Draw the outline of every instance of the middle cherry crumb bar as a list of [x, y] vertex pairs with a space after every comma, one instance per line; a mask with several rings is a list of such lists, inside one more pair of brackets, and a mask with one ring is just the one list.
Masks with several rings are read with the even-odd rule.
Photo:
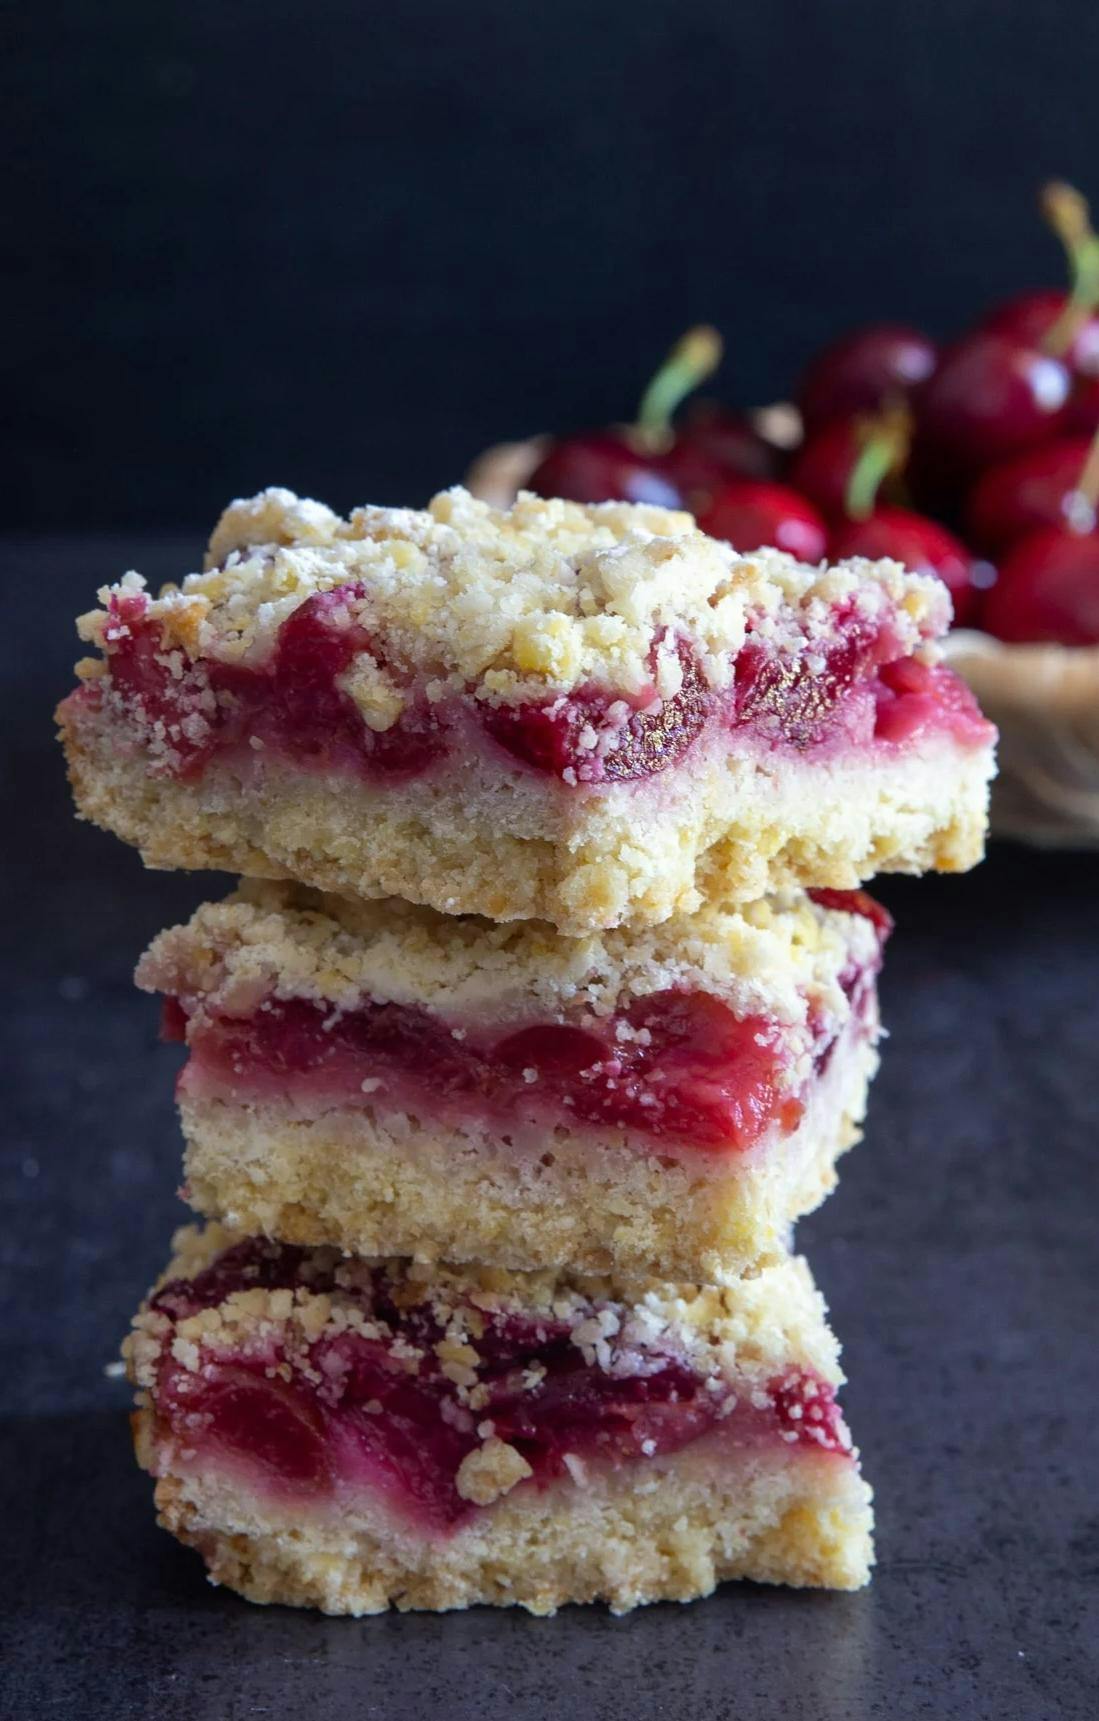
[[241, 1229], [296, 1243], [529, 1270], [566, 1267], [712, 1282], [779, 1258], [793, 1220], [816, 1206], [834, 1184], [836, 1157], [857, 1138], [879, 1034], [875, 983], [889, 917], [864, 893], [791, 894], [736, 908], [712, 905], [652, 929], [565, 939], [541, 923], [501, 926], [395, 902], [356, 903], [294, 886], [253, 882], [158, 937], [137, 970], [140, 986], [166, 994], [165, 1031], [189, 1047], [177, 1094], [187, 1143], [185, 1192], [195, 1208]]

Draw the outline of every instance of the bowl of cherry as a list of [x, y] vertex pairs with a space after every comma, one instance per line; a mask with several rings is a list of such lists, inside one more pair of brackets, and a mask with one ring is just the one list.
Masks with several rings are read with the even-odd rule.
[[889, 557], [944, 580], [954, 600], [954, 624], [945, 651], [1000, 731], [1000, 773], [993, 791], [993, 830], [1043, 846], [1099, 846], [1099, 243], [1082, 196], [1056, 182], [1042, 190], [1042, 212], [1066, 249], [1068, 285], [1025, 293], [996, 304], [965, 333], [943, 345], [904, 323], [872, 323], [841, 337], [815, 356], [800, 379], [795, 402], [744, 412], [693, 394], [722, 361], [721, 337], [710, 327], [693, 328], [677, 343], [644, 392], [634, 422], [499, 445], [478, 457], [466, 480], [475, 494], [505, 506], [520, 488], [583, 502], [626, 500], [689, 510], [704, 530], [746, 552], [772, 544], [804, 560]]

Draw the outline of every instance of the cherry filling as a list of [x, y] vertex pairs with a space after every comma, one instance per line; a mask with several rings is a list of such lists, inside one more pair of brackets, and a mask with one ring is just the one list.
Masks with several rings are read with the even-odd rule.
[[436, 717], [424, 701], [412, 701], [388, 729], [375, 731], [367, 725], [357, 704], [338, 683], [361, 652], [379, 656], [367, 632], [351, 619], [348, 602], [365, 594], [360, 584], [313, 594], [281, 623], [271, 660], [259, 669], [205, 658], [200, 665], [183, 665], [181, 653], [163, 652], [157, 627], [142, 620], [148, 602], [144, 596], [113, 597], [105, 635], [113, 687], [139, 708], [146, 723], [160, 730], [175, 759], [174, 774], [184, 779], [195, 779], [213, 756], [248, 746], [270, 750], [306, 769], [362, 772], [369, 776], [409, 778], [424, 771], [443, 752], [444, 742]]
[[585, 688], [547, 703], [500, 707], [486, 712], [485, 723], [490, 734], [513, 756], [542, 771], [568, 780], [621, 782], [653, 776], [679, 761], [703, 728], [714, 702], [693, 653], [682, 642], [677, 650], [682, 670], [682, 684], [676, 693], [661, 701], [654, 687], [630, 698]]
[[192, 1060], [182, 1079], [185, 1086], [241, 1098], [290, 1095], [296, 1102], [390, 1103], [427, 1115], [477, 1115], [501, 1129], [531, 1121], [545, 1126], [577, 1119], [712, 1152], [745, 1150], [773, 1124], [790, 1131], [801, 1118], [802, 1103], [787, 1090], [781, 1029], [765, 1016], [736, 1017], [724, 1003], [706, 993], [668, 990], [636, 1000], [618, 1014], [591, 1027], [549, 1022], [511, 1030], [456, 1030], [420, 1007], [369, 1001], [346, 1013], [305, 999], [269, 1000], [247, 1018], [199, 1017], [187, 1027], [178, 1000], [167, 1001], [165, 1035], [189, 1041]]
[[885, 742], [904, 743], [926, 729], [936, 726], [949, 731], [963, 744], [984, 745], [994, 736], [993, 726], [984, 718], [970, 689], [955, 673], [945, 666], [929, 666], [914, 658], [907, 658], [882, 666], [875, 689], [875, 735]]
[[844, 890], [817, 886], [806, 891], [810, 900], [826, 910], [834, 910], [850, 914], [857, 914], [870, 921], [883, 944], [893, 931], [894, 923], [892, 915], [866, 891], [861, 889]]
[[881, 649], [881, 629], [855, 621], [836, 643], [811, 654], [782, 655], [748, 638], [737, 659], [732, 704], [733, 728], [748, 729], [770, 742], [803, 751], [821, 740], [840, 700], [872, 672]]
[[[710, 688], [691, 645], [678, 642], [682, 681], [677, 693], [661, 700], [654, 685], [630, 697], [595, 685], [519, 706], [468, 707], [487, 735], [515, 761], [568, 784], [629, 782], [650, 778], [679, 763], [712, 719], [766, 747], [807, 751], [844, 738], [858, 745], [907, 742], [931, 727], [945, 728], [963, 744], [982, 745], [992, 734], [964, 685], [945, 668], [930, 669], [913, 658], [894, 659], [895, 641], [891, 627], [840, 614], [832, 643], [809, 642], [785, 654], [750, 634], [737, 659], [731, 691], [719, 695]], [[406, 706], [390, 728], [374, 731], [340, 681], [364, 653], [399, 683], [379, 646], [354, 618], [351, 607], [367, 590], [356, 582], [310, 596], [280, 624], [271, 658], [257, 669], [210, 658], [191, 664], [180, 650], [164, 650], [159, 627], [145, 618], [149, 600], [141, 594], [112, 595], [104, 636], [114, 690], [136, 709], [161, 743], [161, 768], [193, 780], [217, 754], [271, 751], [308, 771], [359, 773], [373, 780], [409, 779], [429, 769], [449, 748], [448, 716], [406, 687]], [[76, 697], [97, 702], [101, 684], [92, 684]]]
[[163, 1341], [156, 1405], [162, 1432], [170, 1431], [188, 1455], [246, 1464], [257, 1482], [276, 1492], [329, 1499], [350, 1485], [380, 1488], [396, 1507], [437, 1533], [456, 1528], [479, 1510], [458, 1491], [458, 1471], [489, 1434], [515, 1447], [531, 1468], [531, 1486], [542, 1487], [575, 1472], [576, 1460], [614, 1467], [678, 1451], [718, 1424], [734, 1446], [776, 1440], [846, 1456], [851, 1446], [831, 1387], [806, 1370], [792, 1369], [765, 1388], [738, 1394], [721, 1380], [716, 1390], [666, 1338], [639, 1345], [615, 1340], [625, 1311], [613, 1304], [593, 1304], [585, 1324], [609, 1336], [601, 1367], [565, 1318], [511, 1308], [467, 1308], [475, 1393], [448, 1372], [446, 1334], [431, 1304], [383, 1265], [342, 1267], [338, 1258], [250, 1238], [227, 1251], [193, 1280], [171, 1281], [152, 1300], [152, 1308], [174, 1323], [250, 1288], [338, 1292], [363, 1320], [326, 1328], [313, 1342], [274, 1325], [243, 1348], [203, 1352], [197, 1371], [174, 1357], [171, 1331]]

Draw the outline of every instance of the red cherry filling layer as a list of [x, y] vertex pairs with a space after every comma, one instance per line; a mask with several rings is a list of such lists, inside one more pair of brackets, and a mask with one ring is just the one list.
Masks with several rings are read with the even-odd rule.
[[487, 711], [485, 722], [490, 734], [513, 756], [539, 769], [570, 781], [626, 781], [655, 775], [679, 760], [704, 727], [714, 701], [693, 655], [682, 642], [678, 648], [683, 680], [678, 692], [661, 701], [654, 687], [630, 699], [585, 689], [542, 705], [504, 706]]
[[375, 731], [366, 724], [355, 701], [337, 684], [361, 651], [378, 652], [366, 631], [353, 621], [347, 604], [364, 593], [362, 586], [347, 586], [312, 595], [281, 623], [271, 660], [259, 669], [208, 658], [197, 665], [183, 666], [180, 653], [163, 652], [157, 628], [142, 620], [148, 601], [144, 596], [113, 597], [105, 635], [113, 687], [135, 705], [174, 756], [174, 775], [193, 780], [213, 756], [247, 746], [271, 750], [306, 769], [359, 771], [376, 778], [411, 777], [425, 770], [443, 750], [444, 742], [435, 717], [425, 702], [411, 702], [390, 729]]
[[[615, 1467], [677, 1451], [718, 1425], [732, 1445], [779, 1441], [845, 1457], [851, 1445], [831, 1387], [808, 1371], [793, 1368], [767, 1385], [740, 1393], [718, 1376], [717, 1391], [676, 1347], [673, 1335], [633, 1344], [620, 1336], [626, 1308], [601, 1302], [569, 1319], [506, 1307], [468, 1307], [464, 1332], [475, 1355], [473, 1408], [468, 1384], [458, 1385], [446, 1367], [447, 1333], [430, 1301], [382, 1265], [341, 1267], [340, 1258], [250, 1238], [228, 1250], [193, 1280], [168, 1282], [150, 1304], [173, 1324], [163, 1341], [155, 1405], [161, 1436], [171, 1434], [190, 1462], [244, 1465], [255, 1483], [275, 1493], [331, 1501], [362, 1485], [385, 1492], [393, 1507], [437, 1534], [455, 1529], [481, 1511], [460, 1495], [456, 1479], [463, 1461], [490, 1433], [518, 1449], [532, 1471], [528, 1486], [543, 1487], [569, 1475], [569, 1459]], [[173, 1356], [173, 1325], [243, 1290], [299, 1289], [338, 1295], [355, 1318], [308, 1341], [288, 1327], [269, 1326], [245, 1346], [200, 1352], [197, 1369]], [[604, 1334], [599, 1367], [577, 1321]]]
[[[898, 684], [915, 660], [894, 658], [896, 648], [890, 627], [848, 616], [834, 639], [780, 652], [751, 633], [737, 658], [731, 691], [719, 695], [709, 687], [690, 645], [680, 641], [681, 686], [663, 700], [653, 685], [630, 697], [589, 686], [538, 703], [493, 707], [469, 704], [484, 732], [514, 760], [569, 784], [634, 782], [657, 775], [680, 761], [705, 729], [718, 722], [738, 738], [803, 752], [846, 737], [857, 744], [907, 741], [929, 728], [942, 727], [964, 744], [981, 745], [992, 733], [945, 669], [920, 679], [919, 697], [902, 716], [894, 706], [912, 690]], [[145, 619], [148, 601], [143, 595], [113, 595], [105, 635], [113, 691], [142, 716], [162, 769], [186, 781], [198, 778], [211, 758], [227, 753], [258, 759], [272, 753], [307, 771], [357, 773], [371, 780], [406, 780], [427, 771], [449, 748], [453, 710], [432, 707], [424, 696], [409, 691], [405, 708], [389, 729], [374, 731], [340, 682], [364, 651], [394, 674], [379, 647], [352, 614], [364, 587], [351, 585], [312, 595], [281, 623], [270, 661], [256, 668], [209, 658], [190, 664], [179, 650], [163, 650], [159, 628]], [[92, 683], [75, 697], [94, 703], [101, 698], [102, 683]], [[891, 713], [884, 725], [873, 721], [874, 709]]]
[[929, 666], [914, 657], [899, 660], [882, 668], [875, 691], [875, 734], [881, 741], [902, 744], [933, 726], [949, 729], [964, 744], [979, 745], [993, 737], [993, 726], [984, 718], [970, 689], [954, 672], [942, 665]]
[[592, 1025], [546, 1022], [515, 1029], [456, 1029], [420, 1007], [367, 1000], [346, 1013], [305, 999], [269, 1000], [246, 1018], [199, 1016], [189, 1026], [177, 1000], [167, 1000], [164, 1033], [188, 1040], [192, 1059], [181, 1079], [184, 1088], [242, 1099], [285, 1095], [298, 1105], [348, 1103], [397, 1106], [423, 1116], [481, 1117], [502, 1131], [529, 1123], [545, 1127], [576, 1120], [715, 1153], [745, 1151], [775, 1123], [784, 1131], [796, 1127], [803, 1107], [785, 1080], [786, 1053], [780, 1026], [762, 1015], [738, 1018], [723, 1002], [706, 993], [668, 990], [636, 1000], [618, 1015]]

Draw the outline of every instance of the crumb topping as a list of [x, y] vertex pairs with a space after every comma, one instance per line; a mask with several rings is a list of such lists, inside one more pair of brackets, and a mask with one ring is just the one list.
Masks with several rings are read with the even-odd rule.
[[[792, 648], [834, 635], [837, 613], [893, 627], [900, 656], [945, 632], [951, 608], [942, 583], [888, 561], [809, 566], [770, 548], [745, 556], [700, 532], [689, 515], [624, 502], [585, 506], [521, 493], [510, 509], [496, 510], [457, 486], [435, 497], [424, 510], [363, 506], [343, 520], [326, 507], [278, 488], [230, 505], [213, 533], [204, 570], [163, 589], [145, 613], [161, 627], [162, 651], [256, 667], [269, 659], [281, 622], [312, 594], [347, 587], [347, 620], [368, 639], [344, 685], [372, 727], [383, 729], [400, 713], [410, 677], [433, 703], [470, 690], [482, 703], [513, 704], [589, 683], [664, 700], [677, 691], [682, 672], [677, 642], [688, 638], [705, 681], [716, 690], [727, 686], [750, 619], [754, 639]], [[104, 647], [108, 614], [101, 609], [79, 619], [82, 639]], [[99, 598], [142, 594], [145, 582], [132, 572]]]
[[[365, 1339], [390, 1338], [392, 1352], [415, 1374], [426, 1356], [415, 1319], [393, 1342], [393, 1323], [371, 1305], [380, 1268], [389, 1300], [406, 1318], [421, 1310], [444, 1336], [432, 1345], [431, 1362], [455, 1385], [457, 1403], [475, 1416], [486, 1401], [479, 1374], [485, 1318], [511, 1314], [563, 1324], [589, 1367], [620, 1377], [647, 1371], [671, 1354], [724, 1391], [730, 1382], [770, 1382], [790, 1369], [809, 1369], [833, 1385], [842, 1381], [836, 1341], [827, 1326], [825, 1305], [799, 1256], [721, 1288], [548, 1271], [526, 1272], [476, 1266], [455, 1267], [343, 1257], [333, 1248], [302, 1249], [293, 1287], [233, 1289], [210, 1306], [170, 1313], [147, 1302], [140, 1311], [124, 1350], [136, 1384], [152, 1390], [165, 1347], [180, 1366], [195, 1373], [205, 1356], [280, 1346], [298, 1355], [321, 1340], [352, 1331]], [[176, 1281], [194, 1280], [234, 1247], [248, 1241], [224, 1226], [186, 1227], [173, 1239], [174, 1257], [150, 1297]], [[469, 1483], [482, 1489], [502, 1480], [515, 1466], [497, 1451], [490, 1472], [474, 1471]], [[540, 1384], [537, 1366], [525, 1386], [532, 1391]]]
[[496, 924], [473, 917], [452, 917], [399, 901], [355, 902], [286, 883], [248, 881], [224, 902], [203, 904], [186, 925], [161, 932], [137, 967], [138, 986], [184, 999], [188, 1007], [246, 1016], [267, 998], [304, 998], [348, 1011], [366, 999], [423, 1006], [469, 1021], [563, 1013], [607, 1016], [634, 998], [678, 986], [707, 991], [725, 1000], [740, 1015], [763, 1013], [790, 1023], [804, 1022], [809, 1000], [842, 1016], [847, 1008], [839, 977], [850, 963], [874, 963], [878, 938], [866, 917], [820, 906], [795, 892], [734, 907], [711, 901], [692, 915], [678, 915], [649, 930], [619, 930], [568, 939], [538, 921]]
[[509, 1492], [519, 1483], [534, 1474], [532, 1467], [515, 1447], [489, 1434], [482, 1446], [471, 1451], [462, 1462], [456, 1475], [456, 1488], [460, 1497], [480, 1506], [488, 1505]]

